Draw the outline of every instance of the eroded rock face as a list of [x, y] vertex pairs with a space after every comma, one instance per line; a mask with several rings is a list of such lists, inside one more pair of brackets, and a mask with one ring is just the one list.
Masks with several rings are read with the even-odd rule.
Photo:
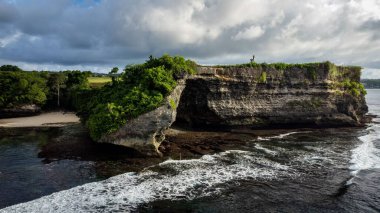
[[133, 148], [147, 155], [160, 155], [158, 148], [165, 137], [165, 132], [176, 120], [192, 127], [209, 127], [229, 129], [236, 128], [308, 127], [361, 126], [364, 122], [364, 116], [368, 111], [363, 92], [354, 87], [360, 80], [360, 70], [354, 67], [337, 67], [329, 63], [321, 63], [311, 69], [299, 66], [283, 69], [277, 69], [273, 67], [199, 67], [199, 74], [179, 81], [178, 85], [166, 100], [165, 104], [157, 109], [142, 115], [126, 124], [115, 133], [102, 137], [100, 142], [106, 142]]
[[212, 67], [200, 67], [198, 76], [187, 79], [186, 87], [182, 95], [178, 109], [177, 121], [196, 127], [234, 128], [239, 127], [258, 128], [275, 127], [292, 127], [315, 126], [319, 127], [342, 126], [357, 126], [363, 124], [363, 117], [368, 111], [363, 94], [354, 94], [354, 90], [342, 86], [344, 81], [360, 82], [360, 71], [354, 68], [333, 66], [329, 63], [322, 63], [314, 70], [298, 67], [282, 70], [271, 68], [228, 67], [224, 68]]
[[158, 108], [150, 112], [144, 114], [130, 121], [119, 129], [119, 130], [109, 135], [103, 136], [98, 142], [102, 142], [125, 146], [135, 149], [146, 155], [161, 155], [158, 148], [165, 137], [164, 131], [168, 129], [176, 119], [177, 112], [177, 108], [182, 92], [185, 87], [185, 80], [179, 80], [177, 86], [169, 96], [165, 100], [165, 104]]

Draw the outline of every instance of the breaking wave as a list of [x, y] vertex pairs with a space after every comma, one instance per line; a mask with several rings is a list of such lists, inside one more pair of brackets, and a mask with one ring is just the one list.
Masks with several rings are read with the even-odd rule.
[[127, 173], [110, 178], [104, 181], [90, 183], [67, 190], [58, 192], [29, 202], [19, 204], [0, 210], [0, 212], [69, 212], [120, 211], [127, 212], [135, 210], [142, 204], [158, 200], [164, 200], [168, 199], [173, 200], [185, 199], [190, 200], [195, 198], [220, 194], [223, 190], [223, 184], [235, 183], [240, 180], [255, 179], [268, 180], [292, 175], [291, 169], [287, 166], [269, 160], [255, 155], [255, 153], [246, 151], [233, 150], [211, 155], [205, 155], [199, 159], [191, 160], [168, 160], [156, 166], [150, 167], [139, 173]]
[[[375, 122], [367, 128], [367, 134], [358, 138], [362, 143], [352, 151], [351, 159], [350, 163], [351, 163], [350, 169], [353, 176], [355, 176], [362, 170], [379, 169], [380, 167], [380, 118], [378, 117], [373, 120]], [[374, 105], [370, 105], [369, 112], [377, 116], [380, 116], [380, 105], [376, 105], [372, 104]]]
[[356, 176], [358, 172], [362, 170], [375, 169], [380, 168], [380, 149], [375, 145], [380, 146], [380, 124], [375, 124], [367, 129], [369, 133], [365, 135], [358, 138], [363, 142], [359, 146], [352, 151], [352, 158], [350, 162], [351, 164], [350, 168], [352, 175]]

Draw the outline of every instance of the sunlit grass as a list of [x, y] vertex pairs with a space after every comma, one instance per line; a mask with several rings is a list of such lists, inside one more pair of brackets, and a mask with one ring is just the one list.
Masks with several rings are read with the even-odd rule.
[[89, 77], [88, 79], [90, 86], [90, 87], [95, 88], [101, 87], [105, 85], [107, 83], [112, 81], [111, 78], [112, 77], [104, 76], [102, 77]]

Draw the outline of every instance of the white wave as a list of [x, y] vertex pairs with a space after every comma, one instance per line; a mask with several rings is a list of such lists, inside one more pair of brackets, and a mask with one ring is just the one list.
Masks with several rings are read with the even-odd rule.
[[257, 139], [260, 141], [268, 141], [272, 139], [281, 139], [290, 135], [302, 133], [306, 133], [310, 131], [304, 131], [302, 132], [292, 132], [281, 134], [276, 136], [264, 137], [260, 137], [260, 135]]
[[158, 200], [168, 199], [172, 200], [185, 199], [191, 200], [197, 197], [208, 196], [217, 194], [221, 192], [223, 188], [220, 184], [247, 179], [272, 179], [279, 176], [291, 175], [291, 172], [287, 166], [258, 157], [254, 153], [235, 150], [212, 155], [206, 155], [199, 159], [195, 160], [168, 160], [158, 165], [149, 168], [140, 173], [127, 173], [113, 177], [104, 181], [90, 183], [67, 190], [59, 192], [28, 202], [19, 204], [0, 210], [0, 212], [107, 212], [119, 211], [126, 212], [134, 211], [141, 204]]
[[275, 155], [277, 155], [277, 152], [266, 148], [262, 146], [259, 144], [255, 144], [255, 148], [263, 151], [268, 154]]
[[359, 146], [352, 150], [352, 154], [350, 164], [352, 165], [349, 167], [352, 175], [356, 176], [358, 172], [362, 170], [375, 169], [380, 168], [380, 150], [375, 147], [375, 142], [380, 140], [380, 125], [374, 124], [367, 129], [369, 133], [365, 135], [358, 138], [363, 142]]

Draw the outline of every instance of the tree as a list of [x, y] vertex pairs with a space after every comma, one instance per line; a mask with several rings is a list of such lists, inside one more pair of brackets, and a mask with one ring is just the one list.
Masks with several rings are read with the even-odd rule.
[[118, 74], [119, 68], [117, 67], [116, 67], [112, 68], [112, 69], [109, 73], [110, 76], [111, 74], [112, 82], [113, 83], [114, 83], [118, 81], [117, 72]]
[[42, 106], [46, 101], [47, 97], [46, 96], [48, 90], [46, 86], [46, 79], [42, 78], [38, 73], [28, 72], [0, 72], [0, 108], [10, 108], [25, 105], [34, 104]]
[[19, 66], [9, 65], [3, 65], [0, 67], [0, 71], [24, 71], [18, 67]]
[[60, 89], [65, 87], [66, 77], [64, 73], [58, 72], [60, 73], [54, 73], [50, 74], [48, 81], [48, 83], [51, 89], [52, 89], [56, 92], [57, 96], [57, 105], [59, 108], [60, 104]]

